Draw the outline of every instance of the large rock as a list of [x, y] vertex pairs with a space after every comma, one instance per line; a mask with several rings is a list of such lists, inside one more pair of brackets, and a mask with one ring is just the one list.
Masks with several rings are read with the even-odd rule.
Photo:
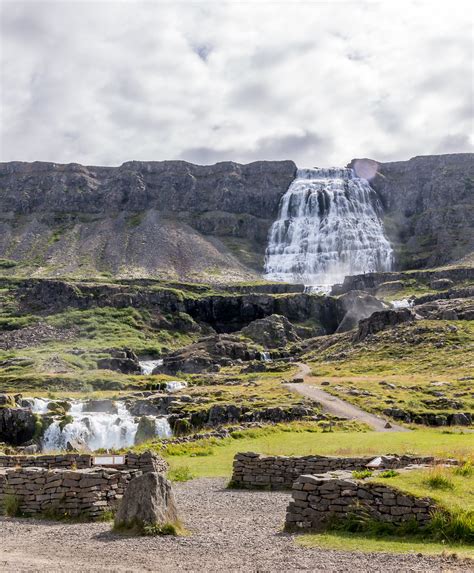
[[411, 310], [406, 308], [395, 310], [384, 310], [373, 313], [370, 317], [359, 322], [359, 327], [353, 341], [359, 342], [363, 340], [368, 336], [389, 328], [391, 328], [403, 323], [412, 322], [416, 319], [416, 315]]
[[35, 436], [36, 422], [36, 416], [28, 409], [18, 408], [0, 407], [0, 442], [5, 442], [11, 445], [18, 446], [30, 441]]
[[126, 374], [139, 374], [141, 370], [138, 358], [132, 350], [128, 349], [119, 350], [113, 348], [110, 352], [111, 357], [99, 359], [96, 366], [100, 369], [105, 369], [117, 371]]
[[171, 484], [162, 473], [149, 472], [135, 478], [130, 481], [126, 489], [115, 518], [115, 527], [119, 529], [135, 529], [141, 531], [147, 525], [155, 525], [160, 526], [168, 524], [176, 524], [178, 520], [178, 515]]
[[189, 373], [195, 373], [218, 370], [220, 366], [232, 365], [235, 360], [249, 361], [254, 360], [260, 357], [260, 353], [258, 349], [240, 339], [239, 337], [231, 335], [216, 335], [204, 338], [195, 343], [180, 349], [164, 357], [163, 365], [157, 367], [153, 372], [154, 374], [161, 373], [174, 375], [178, 372]]
[[293, 326], [286, 317], [274, 314], [271, 316], [251, 322], [248, 326], [242, 329], [241, 333], [255, 342], [267, 348], [280, 348], [285, 347], [288, 343], [300, 341], [300, 337], [297, 334]]
[[357, 327], [360, 320], [368, 318], [372, 313], [389, 308], [386, 304], [369, 294], [359, 291], [352, 291], [339, 297], [338, 302], [338, 314], [341, 320], [336, 331], [337, 333], [349, 331]]

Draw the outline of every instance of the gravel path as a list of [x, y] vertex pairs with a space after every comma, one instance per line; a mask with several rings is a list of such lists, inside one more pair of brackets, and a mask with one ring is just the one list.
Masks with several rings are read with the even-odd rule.
[[224, 479], [200, 479], [176, 485], [176, 496], [180, 511], [190, 535], [186, 537], [124, 537], [110, 533], [110, 524], [70, 524], [35, 520], [0, 518], [0, 571], [16, 572], [35, 571], [62, 572], [147, 571], [172, 572], [177, 571], [222, 572], [245, 571], [263, 572], [286, 571], [345, 572], [366, 571], [387, 573], [469, 571], [468, 562], [414, 555], [368, 554], [302, 548], [294, 542], [294, 536], [280, 533], [290, 493], [276, 492], [226, 490]]
[[[313, 384], [301, 383], [292, 383], [284, 385], [289, 389], [320, 403], [324, 410], [336, 416], [363, 422], [372, 427], [374, 431], [383, 432], [390, 432], [411, 431], [406, 428], [391, 422], [391, 427], [386, 429], [385, 425], [387, 420], [367, 412], [358, 407], [330, 394]], [[311, 371], [309, 366], [303, 363], [298, 363], [299, 371], [294, 378], [302, 378], [306, 381], [311, 379]]]

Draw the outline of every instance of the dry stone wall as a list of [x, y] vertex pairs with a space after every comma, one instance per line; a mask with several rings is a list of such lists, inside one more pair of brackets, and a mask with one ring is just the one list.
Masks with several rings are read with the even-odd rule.
[[362, 513], [378, 521], [390, 522], [398, 526], [407, 521], [414, 520], [422, 527], [429, 522], [432, 513], [436, 508], [435, 502], [429, 498], [420, 498], [407, 494], [387, 485], [369, 481], [354, 480], [348, 475], [341, 475], [336, 479], [332, 476], [301, 475], [293, 485], [292, 494], [292, 500], [288, 506], [285, 524], [287, 529], [307, 529], [320, 530], [325, 528], [331, 521], [347, 518], [351, 515]]
[[[91, 454], [71, 454], [23, 455], [0, 455], [0, 468], [27, 467], [38, 467], [50, 469], [54, 468], [73, 469], [83, 469], [97, 467], [94, 461], [95, 456]], [[124, 454], [124, 464], [113, 464], [113, 468], [121, 470], [139, 470], [144, 473], [152, 471], [160, 473], [166, 472], [168, 468], [166, 461], [159, 456], [148, 451], [141, 454], [136, 454], [131, 452]], [[107, 467], [111, 464], [102, 464], [101, 462], [100, 467]]]
[[[294, 481], [302, 474], [317, 474], [341, 470], [363, 470], [375, 457], [349, 457], [307, 456], [297, 457], [275, 456], [265, 456], [252, 452], [236, 454], [233, 466], [232, 484], [236, 487], [249, 488], [265, 487], [272, 489], [291, 489]], [[433, 457], [419, 457], [405, 455], [401, 456], [381, 456], [378, 469], [393, 469], [402, 468], [412, 464], [430, 464], [435, 461]]]
[[129, 481], [134, 477], [143, 473], [138, 470], [126, 471], [107, 468], [73, 470], [57, 469], [47, 469], [43, 467], [13, 468], [0, 471], [0, 506], [5, 507], [8, 503], [9, 498], [18, 504], [19, 513], [26, 516], [43, 515], [77, 517], [85, 517], [91, 520], [99, 519], [105, 511], [114, 510], [122, 496]]

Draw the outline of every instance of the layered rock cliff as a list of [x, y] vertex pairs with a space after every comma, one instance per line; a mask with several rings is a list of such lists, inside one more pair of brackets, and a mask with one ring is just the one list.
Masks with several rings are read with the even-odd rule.
[[97, 275], [140, 276], [197, 279], [210, 276], [227, 280], [253, 278], [261, 271], [269, 227], [276, 216], [279, 202], [295, 175], [296, 167], [292, 161], [257, 162], [246, 165], [226, 162], [210, 166], [199, 166], [180, 161], [128, 162], [117, 168], [18, 162], [0, 164], [0, 257], [21, 263], [14, 269], [15, 274], [89, 276]]
[[474, 155], [468, 153], [415, 157], [409, 160], [389, 163], [378, 163], [372, 160], [353, 160], [350, 165], [362, 171], [361, 176], [375, 174], [370, 180], [371, 186], [376, 190], [383, 204], [385, 229], [395, 251], [398, 270], [432, 267], [459, 260], [474, 251]]

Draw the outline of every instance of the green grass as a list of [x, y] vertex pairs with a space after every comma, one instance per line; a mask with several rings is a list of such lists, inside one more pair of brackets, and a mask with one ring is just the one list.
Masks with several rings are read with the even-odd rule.
[[414, 536], [407, 536], [402, 538], [394, 536], [381, 538], [368, 537], [360, 533], [340, 532], [309, 533], [296, 537], [296, 542], [304, 547], [339, 550], [345, 551], [401, 553], [419, 553], [429, 555], [449, 554], [454, 553], [461, 557], [474, 558], [474, 550], [463, 544], [438, 542]]
[[[419, 470], [407, 472], [401, 472], [390, 480], [390, 487], [396, 487], [416, 496], [425, 497], [427, 496], [433, 499], [439, 504], [449, 510], [462, 510], [474, 512], [474, 478], [470, 475], [459, 475], [457, 468], [436, 467], [429, 470]], [[474, 454], [474, 445], [471, 449], [471, 453]], [[472, 434], [470, 437], [472, 443]]]
[[[295, 423], [287, 425], [286, 430], [279, 426], [239, 433], [236, 438], [229, 438], [222, 440], [207, 440], [179, 445], [168, 446], [167, 450], [162, 451], [160, 444], [150, 446], [163, 454], [173, 470], [187, 466], [195, 477], [222, 477], [231, 478], [233, 457], [236, 453], [249, 451], [272, 455], [309, 455], [313, 454], [346, 456], [359, 455], [378, 455], [382, 453], [412, 453], [437, 456], [466, 458], [474, 455], [473, 434], [451, 433], [447, 434], [436, 430], [421, 430], [399, 433], [386, 433], [348, 431], [322, 432], [322, 426]], [[397, 480], [398, 476], [391, 479]]]

